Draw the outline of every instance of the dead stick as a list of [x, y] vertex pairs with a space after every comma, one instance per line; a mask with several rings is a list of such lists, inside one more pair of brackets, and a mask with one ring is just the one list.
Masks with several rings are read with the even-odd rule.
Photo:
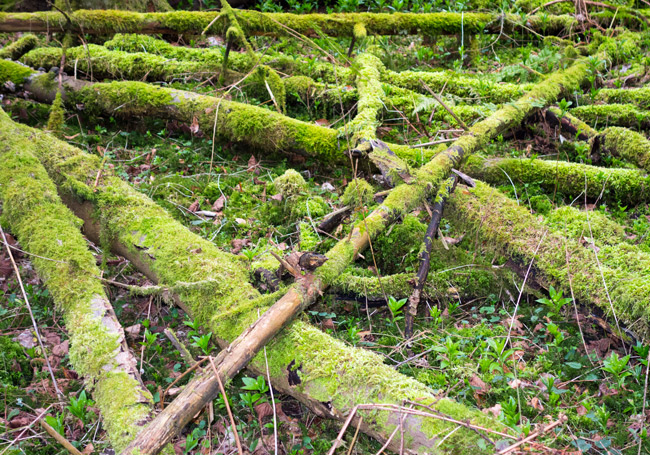
[[48, 424], [44, 420], [40, 420], [40, 424], [47, 433], [51, 436], [69, 452], [73, 455], [82, 455], [82, 453], [77, 449], [64, 437]]
[[310, 283], [298, 281], [295, 286], [250, 326], [226, 349], [220, 352], [214, 361], [217, 374], [206, 372], [193, 378], [175, 400], [170, 403], [148, 426], [140, 432], [124, 451], [124, 455], [137, 453], [141, 455], [156, 454], [176, 435], [177, 435], [206, 404], [214, 399], [220, 393], [220, 384], [231, 378], [247, 365], [257, 353], [270, 340], [289, 322], [306, 307], [310, 300], [303, 298]]
[[231, 424], [232, 431], [234, 436], [239, 455], [243, 455], [243, 451], [237, 430], [237, 427], [230, 406], [229, 401], [222, 382], [220, 378], [220, 374], [217, 370], [212, 356], [208, 357], [210, 363], [216, 379], [218, 383], [219, 388], [223, 398], [224, 402]]
[[436, 101], [450, 114], [465, 131], [469, 131], [469, 127], [448, 107], [436, 93], [432, 91], [424, 81], [420, 78], [420, 82]]
[[426, 232], [424, 240], [425, 246], [420, 255], [420, 265], [417, 273], [413, 292], [409, 298], [407, 311], [405, 317], [405, 337], [408, 341], [413, 335], [413, 324], [420, 301], [422, 292], [430, 269], [430, 256], [434, 238], [436, 237], [442, 217], [445, 202], [454, 189], [457, 181], [457, 176], [455, 175], [448, 179], [436, 197], [432, 210], [432, 216]]

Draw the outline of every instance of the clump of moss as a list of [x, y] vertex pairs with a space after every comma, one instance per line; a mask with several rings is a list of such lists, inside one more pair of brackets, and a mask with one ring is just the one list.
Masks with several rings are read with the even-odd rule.
[[368, 205], [373, 202], [374, 190], [372, 186], [365, 179], [357, 178], [348, 183], [344, 192], [341, 197], [341, 201], [344, 205], [357, 208], [364, 205]]
[[401, 224], [396, 224], [388, 236], [383, 236], [375, 240], [374, 250], [382, 274], [389, 274], [414, 271], [418, 260], [418, 255], [422, 246], [427, 227], [424, 223], [420, 222], [416, 216], [410, 214], [405, 216]]
[[545, 195], [537, 195], [531, 197], [529, 201], [532, 208], [534, 212], [541, 214], [547, 214], [551, 211], [553, 207], [551, 202], [549, 198]]
[[307, 185], [302, 175], [293, 169], [289, 169], [283, 174], [275, 179], [274, 178], [273, 184], [277, 193], [281, 194], [284, 199], [292, 199], [300, 195], [305, 193], [307, 189]]
[[321, 242], [318, 236], [315, 232], [312, 226], [307, 222], [300, 222], [299, 226], [300, 242], [300, 247], [301, 251], [315, 251], [317, 246]]
[[290, 206], [291, 219], [297, 219], [305, 217], [312, 219], [320, 218], [326, 215], [330, 210], [329, 206], [323, 198], [319, 196], [315, 196], [311, 197], [304, 197], [296, 199], [294, 201]]
[[25, 355], [20, 344], [12, 341], [10, 337], [0, 337], [0, 384], [5, 386], [9, 385], [16, 386], [25, 386], [31, 380], [33, 372], [28, 359]]
[[65, 112], [63, 104], [61, 92], [57, 92], [55, 99], [51, 107], [50, 114], [47, 125], [47, 130], [58, 136], [61, 134], [64, 122], [64, 112]]

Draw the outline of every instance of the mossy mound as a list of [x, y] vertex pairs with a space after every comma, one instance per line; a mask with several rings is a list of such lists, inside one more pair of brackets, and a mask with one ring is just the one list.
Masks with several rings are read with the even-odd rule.
[[32, 368], [30, 367], [29, 360], [26, 356], [20, 344], [11, 340], [11, 338], [3, 335], [0, 339], [0, 383], [4, 386], [15, 386], [19, 387], [27, 385], [31, 381], [33, 374]]

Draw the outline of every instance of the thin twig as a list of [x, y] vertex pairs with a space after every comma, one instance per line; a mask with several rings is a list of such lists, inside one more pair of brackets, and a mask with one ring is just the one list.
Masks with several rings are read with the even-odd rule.
[[236, 424], [229, 403], [225, 390], [218, 371], [211, 356], [209, 356], [208, 359], [210, 363], [217, 380], [219, 387], [220, 391], [222, 395], [229, 418], [231, 422], [232, 431], [234, 435], [235, 440], [239, 455], [243, 455], [243, 451], [242, 447], [237, 430]]
[[540, 430], [535, 432], [531, 434], [527, 437], [498, 452], [498, 455], [504, 455], [527, 443], [532, 441], [538, 437], [551, 430], [563, 423], [567, 421], [567, 417], [565, 415], [561, 414], [559, 419], [557, 421], [553, 422]]

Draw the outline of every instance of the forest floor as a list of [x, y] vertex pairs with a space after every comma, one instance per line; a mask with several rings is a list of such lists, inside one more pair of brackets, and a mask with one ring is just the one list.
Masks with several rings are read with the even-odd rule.
[[[382, 355], [387, 365], [429, 386], [431, 390], [494, 416], [518, 434], [528, 435], [539, 425], [567, 418], [553, 430], [536, 438], [531, 450], [561, 453], [650, 453], [646, 435], [641, 430], [650, 413], [646, 405], [648, 346], [618, 335], [594, 308], [575, 304], [570, 295], [523, 286], [521, 278], [504, 273], [501, 280], [467, 294], [455, 283], [473, 268], [501, 271], [509, 258], [477, 249], [478, 239], [443, 219], [440, 229], [444, 239], [436, 241], [431, 275], [445, 272], [445, 258], [462, 258], [452, 265], [458, 268], [446, 289], [438, 290], [415, 321], [415, 336], [409, 344], [402, 335], [406, 295], [349, 293], [341, 286], [328, 292], [302, 316], [336, 338]], [[62, 135], [69, 143], [104, 158], [120, 177], [161, 205], [189, 229], [223, 249], [239, 255], [249, 268], [252, 281], [257, 268], [274, 262], [268, 251], [325, 253], [378, 203], [371, 196], [332, 234], [319, 234], [314, 228], [328, 214], [345, 205], [344, 190], [354, 178], [366, 178], [375, 194], [385, 190], [368, 165], [333, 168], [310, 157], [267, 154], [231, 143], [211, 143], [212, 131], [202, 131], [198, 125], [144, 118], [131, 121], [67, 113]], [[0, 253], [0, 379], [5, 412], [0, 415], [1, 446], [13, 442], [12, 449], [27, 454], [54, 455], [65, 451], [38, 426], [22, 431], [42, 411], [49, 415], [47, 421], [84, 454], [109, 453], [99, 414], [69, 361], [67, 335], [51, 297], [31, 266], [29, 254], [16, 253], [21, 274], [47, 353], [39, 348], [8, 256]], [[171, 327], [196, 358], [217, 352], [210, 333], [203, 332], [181, 309], [169, 306], [158, 297], [132, 295], [121, 286], [107, 285], [109, 296], [156, 404], [170, 400], [189, 379], [189, 375], [176, 382], [190, 366], [162, 332]], [[386, 37], [378, 39], [387, 67], [394, 70], [446, 68], [491, 82], [532, 83], [563, 66], [564, 57], [556, 45], [503, 37], [496, 45], [490, 36], [481, 37], [479, 61], [470, 67], [458, 56], [456, 37], [444, 37], [425, 45], [415, 37]], [[274, 453], [273, 408], [275, 404], [280, 453], [289, 454], [326, 454], [341, 426], [315, 415], [289, 395], [270, 394], [267, 379], [242, 372], [225, 387], [245, 452], [260, 455]], [[577, 200], [540, 184], [514, 181], [496, 188], [532, 211], [540, 225], [559, 226], [571, 215], [566, 205], [592, 212], [595, 222], [621, 226], [623, 242], [650, 254], [650, 207], [645, 202], [632, 207], [613, 201]], [[370, 278], [417, 272], [422, 243], [429, 219], [428, 207], [422, 206], [394, 224], [350, 270], [351, 275]], [[559, 159], [576, 162], [589, 162], [587, 143], [555, 135], [545, 123], [529, 121], [479, 152], [485, 158]], [[201, 413], [174, 443], [176, 453], [237, 453], [223, 398], [214, 401], [215, 419], [209, 424], [207, 413]], [[458, 130], [452, 119], [414, 125], [396, 112], [387, 112], [377, 136], [387, 142], [412, 143], [431, 139], [420, 131]], [[145, 287], [152, 284], [127, 261], [94, 244], [90, 244], [106, 280]], [[340, 109], [318, 102], [297, 102], [298, 96], [286, 105], [289, 116], [322, 125], [336, 125], [344, 119]], [[4, 97], [1, 106], [17, 120], [43, 129], [48, 122], [49, 106], [15, 97]], [[273, 182], [288, 169], [296, 169], [306, 182], [301, 207], [283, 200]], [[254, 38], [255, 48], [272, 47], [277, 53], [309, 55], [312, 44], [279, 39]], [[381, 443], [350, 430], [345, 436], [353, 454], [378, 453]], [[618, 84], [628, 65], [644, 61], [624, 62], [599, 75], [598, 85]], [[320, 37], [312, 42], [334, 54], [347, 51], [347, 41]], [[216, 88], [206, 83], [176, 81], [171, 87], [211, 94]], [[592, 241], [587, 226], [577, 223], [566, 234], [587, 243]], [[269, 99], [258, 100], [235, 90], [231, 98], [274, 109]], [[43, 357], [48, 356], [58, 384], [69, 399], [58, 399]], [[559, 103], [566, 112], [583, 103], [581, 97]], [[496, 109], [497, 103], [482, 102], [483, 118]], [[183, 44], [198, 48], [209, 42], [198, 40]], [[609, 125], [606, 118], [593, 126], [599, 129]], [[614, 158], [608, 166], [629, 166]], [[485, 96], [478, 89], [472, 103]], [[640, 121], [630, 129], [644, 130]], [[8, 42], [14, 35], [5, 35], [0, 42]]]

